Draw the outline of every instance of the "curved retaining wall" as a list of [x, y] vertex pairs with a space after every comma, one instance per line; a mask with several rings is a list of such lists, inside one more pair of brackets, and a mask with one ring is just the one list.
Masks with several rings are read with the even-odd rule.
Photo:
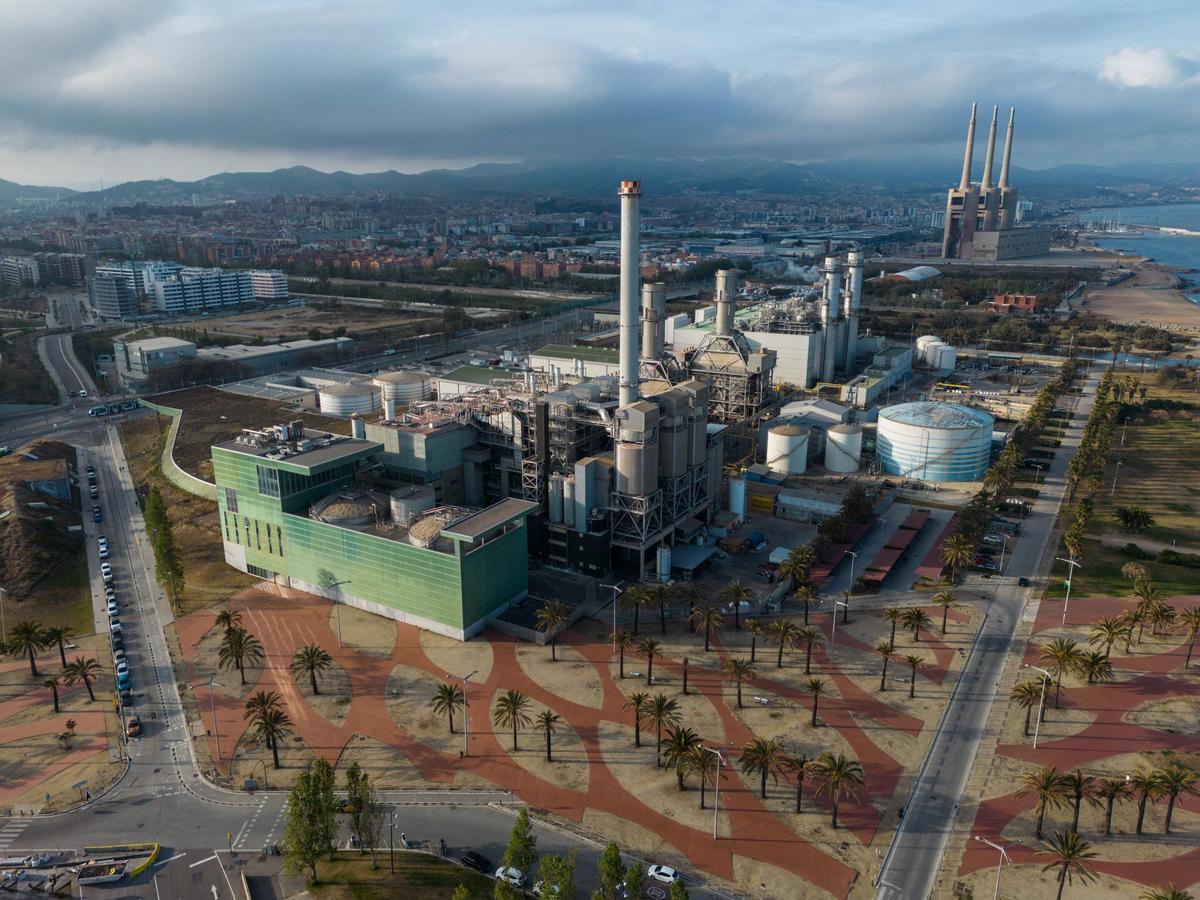
[[160, 461], [161, 471], [170, 483], [184, 491], [216, 502], [216, 485], [203, 480], [184, 471], [173, 459], [174, 444], [182, 421], [182, 410], [152, 403], [144, 399], [139, 399], [141, 405], [171, 418], [172, 422], [162, 453]]

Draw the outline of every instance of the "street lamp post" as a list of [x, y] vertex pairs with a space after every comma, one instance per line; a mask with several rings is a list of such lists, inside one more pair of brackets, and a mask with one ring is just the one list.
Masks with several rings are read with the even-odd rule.
[[849, 590], [852, 591], [854, 583], [854, 569], [856, 561], [858, 557], [858, 553], [852, 550], [848, 550], [847, 555], [851, 556], [851, 561], [849, 573], [850, 577], [849, 584]]
[[389, 871], [394, 874], [394, 824], [395, 810], [392, 808], [389, 815]]
[[1073, 556], [1069, 558], [1056, 558], [1056, 560], [1068, 564], [1069, 568], [1067, 583], [1067, 589], [1065, 598], [1061, 624], [1065, 625], [1069, 604], [1070, 595], [1075, 569], [1082, 565]]
[[[337, 634], [339, 649], [343, 648], [342, 631], [340, 617], [340, 601], [334, 598], [335, 607]], [[352, 582], [349, 580], [335, 581], [326, 588], [331, 591]]]
[[1006, 863], [1011, 866], [1012, 862], [1008, 855], [1007, 850], [1012, 847], [1022, 844], [1022, 841], [1017, 840], [1004, 845], [1000, 845], [980, 836], [976, 835], [974, 839], [981, 842], [998, 851], [999, 855], [994, 894], [994, 900], [998, 900], [999, 894], [1002, 866]]
[[612, 630], [613, 652], [617, 652], [617, 609], [618, 599], [622, 591], [620, 583], [606, 586], [613, 591], [612, 608]]
[[5, 617], [5, 603], [7, 592], [6, 588], [0, 587], [0, 639], [7, 646], [7, 637]]
[[1040, 484], [1040, 480], [1045, 466], [1038, 464], [1034, 464], [1033, 467], [1036, 470], [1035, 475], [1035, 486]]
[[1117, 484], [1120, 468], [1123, 464], [1122, 460], [1118, 458], [1114, 472], [1114, 477], [1110, 493], [1110, 497], [1115, 495], [1115, 491]]
[[1121, 447], [1125, 446], [1127, 426], [1128, 425], [1129, 417], [1127, 416], [1123, 419], [1123, 423], [1121, 439]]
[[837, 606], [843, 606], [848, 608], [848, 604], [840, 600], [835, 600], [832, 615], [832, 628], [829, 648], [830, 666], [832, 667], [834, 648], [836, 641], [837, 619]]
[[1040, 725], [1042, 719], [1046, 689], [1048, 681], [1052, 676], [1050, 672], [1040, 667], [1029, 664], [1024, 664], [1024, 668], [1030, 668], [1043, 674], [1043, 681], [1039, 704], [1037, 719], [1035, 723], [1035, 733], [1034, 737], [1033, 748], [1037, 749]]
[[718, 834], [719, 785], [719, 781], [721, 766], [726, 763], [720, 751], [702, 744], [700, 746], [703, 751], [711, 753], [717, 758], [717, 768], [714, 779], [714, 801], [713, 824], [713, 837], [714, 841], [719, 839]]
[[998, 575], [1003, 576], [1004, 564], [1005, 555], [1008, 537], [1008, 534], [1002, 534], [1002, 544]]
[[208, 680], [208, 684], [210, 696], [210, 706], [213, 724], [213, 730], [216, 746], [218, 763], [222, 758], [222, 756], [219, 739], [219, 729], [215, 709], [215, 698], [213, 690], [214, 685], [221, 686], [219, 683], [215, 682], [215, 675]]
[[468, 685], [470, 678], [477, 674], [479, 670], [475, 670], [468, 674], [462, 676], [458, 676], [463, 683], [464, 726], [463, 747], [462, 755], [464, 759], [469, 755], [469, 748], [468, 744], [469, 732], [469, 716]]

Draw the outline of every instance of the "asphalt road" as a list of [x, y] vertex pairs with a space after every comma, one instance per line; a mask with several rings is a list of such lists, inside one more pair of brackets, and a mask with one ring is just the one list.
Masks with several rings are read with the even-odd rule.
[[1016, 629], [1035, 589], [1019, 587], [1017, 577], [1024, 576], [1041, 582], [1053, 561], [1053, 553], [1045, 553], [1064, 494], [1066, 468], [1079, 443], [1100, 375], [1091, 375], [1067, 433], [1051, 467], [1047, 469], [1039, 497], [1022, 526], [1020, 537], [1012, 548], [1005, 578], [995, 578], [994, 596], [984, 624], [967, 659], [922, 766], [897, 833], [879, 874], [877, 900], [923, 900], [930, 895], [950, 834], [954, 829], [965, 785], [976, 758]]

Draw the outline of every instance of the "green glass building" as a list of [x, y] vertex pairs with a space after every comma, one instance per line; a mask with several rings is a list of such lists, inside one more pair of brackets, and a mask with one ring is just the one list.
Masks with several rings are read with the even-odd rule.
[[301, 423], [244, 431], [237, 439], [211, 447], [226, 562], [244, 572], [462, 640], [481, 630], [488, 620], [528, 594], [528, 549], [525, 516], [537, 506], [525, 500], [507, 499], [479, 511], [446, 506], [421, 510], [411, 519], [376, 477], [383, 445], [373, 441], [304, 429]]

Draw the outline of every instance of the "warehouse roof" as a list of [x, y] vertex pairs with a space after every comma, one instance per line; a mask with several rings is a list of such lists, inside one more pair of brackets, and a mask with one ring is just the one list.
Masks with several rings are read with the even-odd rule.
[[501, 380], [506, 380], [515, 377], [514, 373], [507, 369], [492, 367], [482, 367], [467, 365], [455, 369], [447, 373], [438, 376], [439, 380], [461, 382], [485, 385]]
[[128, 348], [148, 352], [189, 347], [195, 349], [195, 343], [172, 337], [153, 337], [139, 340], [122, 342], [118, 341], [113, 343], [120, 343]]
[[508, 498], [445, 528], [441, 531], [446, 536], [475, 541], [485, 536], [491, 531], [518, 517], [526, 514], [537, 508], [537, 504], [530, 501]]
[[530, 356], [540, 356], [552, 358], [571, 359], [581, 359], [586, 361], [608, 363], [615, 365], [619, 363], [619, 351], [601, 348], [551, 344], [543, 347], [533, 352]]

